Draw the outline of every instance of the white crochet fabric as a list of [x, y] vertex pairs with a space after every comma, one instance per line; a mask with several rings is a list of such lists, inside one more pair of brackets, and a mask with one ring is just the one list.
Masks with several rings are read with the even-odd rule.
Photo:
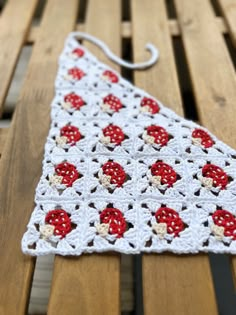
[[[79, 255], [85, 252], [102, 252], [111, 250], [126, 253], [153, 252], [196, 253], [200, 251], [220, 253], [236, 253], [236, 151], [220, 141], [205, 129], [194, 123], [181, 118], [147, 93], [124, 80], [120, 75], [98, 60], [84, 47], [79, 44], [73, 37], [69, 35], [59, 62], [59, 69], [55, 83], [56, 89], [51, 112], [51, 126], [45, 147], [42, 176], [36, 190], [35, 201], [36, 205], [22, 240], [22, 252], [33, 255], [42, 255], [52, 253], [64, 255]], [[70, 137], [70, 131], [66, 130], [66, 136], [62, 131], [64, 126], [75, 126], [71, 135], [79, 134], [77, 141]], [[65, 97], [72, 93], [82, 98], [73, 101]], [[55, 171], [58, 164], [62, 167], [62, 174]], [[111, 128], [112, 135], [108, 136], [110, 124], [116, 126]], [[73, 171], [67, 170], [68, 163], [72, 164]], [[82, 70], [72, 72], [73, 67]], [[78, 78], [68, 77], [71, 73]], [[109, 170], [102, 168], [105, 164]]]

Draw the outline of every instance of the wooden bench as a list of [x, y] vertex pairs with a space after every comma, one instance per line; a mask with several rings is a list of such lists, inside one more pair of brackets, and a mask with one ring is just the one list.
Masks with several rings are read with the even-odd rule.
[[[4, 119], [4, 104], [19, 56], [24, 45], [34, 45], [10, 128], [0, 130], [0, 257], [0, 315], [26, 314], [36, 259], [21, 254], [20, 242], [34, 204], [34, 194], [41, 172], [44, 145], [49, 128], [50, 118], [50, 105], [54, 92], [54, 82], [57, 69], [57, 61], [67, 35], [71, 31], [77, 29], [85, 31], [104, 40], [116, 54], [130, 57], [133, 61], [137, 62], [148, 58], [143, 48], [148, 40], [160, 49], [160, 61], [149, 70], [131, 73], [117, 67], [109, 62], [99, 50], [85, 43], [98, 57], [130, 78], [138, 86], [146, 90], [178, 113], [197, 120], [226, 143], [236, 148], [236, 113], [236, 84], [233, 57], [234, 52], [228, 50], [230, 45], [236, 45], [236, 0], [219, 0], [215, 1], [201, 0], [175, 0], [171, 1], [157, 0], [123, 0], [90, 0], [86, 2], [77, 0], [47, 0], [39, 26], [32, 26], [32, 20], [39, 0], [8, 0], [0, 14], [0, 111]], [[213, 315], [218, 314], [217, 304], [208, 255], [180, 256], [168, 254], [154, 255], [142, 255], [142, 272], [143, 306], [145, 315], [184, 315]], [[70, 257], [55, 257], [51, 292], [48, 307], [48, 315], [80, 314], [113, 315], [120, 314], [120, 254], [84, 255], [78, 258]], [[86, 10], [86, 17], [83, 23], [78, 23], [78, 16], [83, 16], [80, 10]], [[232, 275], [236, 277], [236, 258], [232, 257]], [[190, 102], [185, 91], [185, 86], [190, 87]], [[222, 16], [216, 16], [215, 9], [219, 11]], [[136, 314], [143, 314], [138, 308]], [[226, 45], [225, 35], [229, 43]], [[180, 50], [172, 48], [179, 46]], [[187, 71], [184, 75], [181, 69]], [[126, 18], [123, 22], [122, 15]]]

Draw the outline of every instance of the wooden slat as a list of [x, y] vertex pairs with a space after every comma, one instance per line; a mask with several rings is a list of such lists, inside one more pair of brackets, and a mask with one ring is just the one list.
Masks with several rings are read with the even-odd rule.
[[[120, 314], [120, 255], [101, 254], [97, 255], [92, 255], [84, 255], [78, 258], [67, 259], [60, 257], [56, 257], [52, 284], [52, 288], [48, 312], [49, 315], [54, 314], [61, 315], [68, 314], [72, 315], [77, 314], [85, 315], [94, 314], [98, 315], [109, 314], [116, 315]], [[87, 9], [87, 18], [85, 28], [86, 32], [96, 36], [105, 41], [115, 53], [120, 54], [120, 43], [121, 39], [120, 34], [120, 0], [90, 0]], [[98, 57], [103, 59], [108, 65], [109, 61], [104, 59], [104, 56], [101, 51], [92, 45], [85, 42], [85, 45]], [[64, 301], [64, 289], [66, 286], [68, 293]], [[63, 299], [63, 303], [58, 303], [59, 299]]]
[[0, 18], [0, 48], [1, 46], [0, 60], [0, 117], [3, 110], [3, 105], [11, 80], [16, 64], [19, 55], [27, 33], [38, 0], [26, 0], [22, 1], [14, 0], [9, 0], [5, 6]]
[[[217, 314], [214, 292], [208, 258], [206, 255], [190, 256], [181, 256], [164, 254], [158, 255], [149, 254], [143, 256], [143, 294], [145, 315], [154, 314], [176, 315], [189, 314], [187, 315], [198, 314]], [[143, 56], [143, 50], [144, 44], [148, 41], [153, 42], [160, 50], [160, 59], [157, 65], [148, 71], [135, 73], [135, 82], [180, 114], [183, 113], [175, 67], [173, 54], [167, 20], [167, 16], [164, 4], [164, 1], [149, 1], [145, 2], [141, 1], [133, 0], [132, 7], [134, 55], [135, 61], [141, 60]]]
[[[229, 55], [223, 39], [214, 22], [213, 13], [209, 3], [203, 0], [197, 0], [193, 7], [188, 0], [176, 0], [177, 13], [179, 18], [180, 25], [183, 36], [183, 40], [192, 80], [196, 100], [200, 115], [201, 122], [222, 140], [236, 149], [236, 140], [235, 136], [236, 132], [235, 115], [236, 93], [236, 83], [235, 72]], [[236, 279], [236, 258], [232, 258], [234, 276]]]
[[[175, 37], [176, 36], [180, 36], [180, 31], [178, 23], [176, 19], [169, 19], [168, 23], [171, 36]], [[129, 21], [125, 21], [121, 23], [121, 33], [123, 38], [130, 38], [132, 33], [131, 27], [131, 23]], [[26, 40], [26, 44], [31, 44], [36, 40], [38, 32], [39, 26], [32, 26], [30, 30], [29, 34]], [[228, 33], [228, 29], [223, 18], [219, 17], [216, 17], [216, 22], [218, 26], [220, 31], [224, 34]], [[82, 23], [83, 24], [77, 24], [76, 29], [82, 31], [84, 31], [85, 27], [86, 26]]]
[[140, 71], [135, 73], [135, 83], [139, 86], [151, 93], [164, 102], [171, 108], [176, 110], [179, 114], [183, 113], [176, 69], [175, 67], [174, 58], [171, 40], [165, 8], [163, 1], [155, 1], [153, 0], [144, 2], [140, 0], [136, 1], [132, 1], [132, 27], [134, 54], [135, 62], [136, 62], [148, 59], [149, 55], [144, 48], [147, 42], [151, 42], [159, 49], [160, 55], [160, 59], [156, 65], [145, 71]]
[[94, 254], [90, 255], [83, 255], [79, 258], [73, 257], [68, 258], [60, 257], [55, 258], [50, 300], [47, 315], [56, 314], [85, 315], [93, 314], [100, 315], [111, 314], [113, 315], [120, 314], [119, 307], [119, 297], [120, 293], [119, 280], [119, 263], [116, 255], [102, 254]]
[[0, 128], [0, 158], [3, 152], [4, 147], [6, 140], [8, 132], [8, 128]]
[[[102, 40], [111, 48], [113, 52], [119, 56], [121, 52], [121, 9], [119, 0], [105, 0], [101, 1], [97, 0], [92, 0], [88, 7], [87, 18], [85, 27], [85, 31], [98, 37]], [[84, 44], [101, 60], [112, 67], [119, 71], [119, 67], [104, 56], [104, 53], [97, 47], [89, 43]]]
[[218, 0], [218, 2], [222, 10], [222, 12], [229, 30], [229, 32], [235, 47], [236, 47], [236, 1], [234, 0]]
[[189, 256], [180, 256], [168, 254], [155, 255], [151, 254], [143, 260], [144, 301], [145, 315], [153, 314], [160, 315], [164, 314], [167, 315], [200, 315], [213, 315], [217, 314], [216, 304], [213, 290], [212, 279], [207, 256], [203, 255]]
[[[58, 56], [62, 49], [66, 35], [72, 29], [75, 22], [77, 10], [77, 0], [49, 0], [46, 6], [37, 41], [34, 46], [25, 79], [4, 149], [0, 163], [0, 194], [1, 198], [0, 209], [0, 247], [1, 251], [0, 286], [0, 314], [15, 315], [24, 315], [26, 311], [34, 263], [34, 259], [22, 254], [20, 246], [21, 239], [33, 208], [35, 188], [41, 173], [44, 146], [49, 127], [50, 113], [50, 105], [54, 92], [54, 82], [57, 69], [57, 62]], [[57, 304], [62, 304], [60, 299]]]

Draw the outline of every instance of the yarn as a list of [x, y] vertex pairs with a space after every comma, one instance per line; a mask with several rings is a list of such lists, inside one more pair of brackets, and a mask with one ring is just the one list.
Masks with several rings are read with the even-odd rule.
[[56, 175], [61, 176], [62, 176], [62, 184], [64, 184], [68, 187], [71, 187], [75, 180], [76, 180], [79, 178], [79, 174], [76, 168], [73, 164], [66, 162], [58, 164], [55, 168], [55, 171]]
[[60, 236], [60, 238], [64, 238], [67, 234], [71, 232], [72, 228], [71, 226], [71, 222], [70, 218], [66, 212], [62, 209], [55, 209], [57, 210], [52, 210], [48, 212], [45, 218], [45, 223], [47, 223], [53, 226], [54, 226], [54, 233], [56, 236]]

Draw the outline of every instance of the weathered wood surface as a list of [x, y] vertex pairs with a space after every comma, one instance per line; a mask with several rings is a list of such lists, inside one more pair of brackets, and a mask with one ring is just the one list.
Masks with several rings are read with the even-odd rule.
[[3, 151], [7, 136], [8, 132], [8, 128], [0, 128], [0, 158], [1, 156]]
[[1, 46], [0, 60], [0, 118], [3, 110], [3, 106], [5, 99], [15, 68], [21, 49], [25, 41], [27, 34], [35, 9], [38, 0], [26, 0], [22, 1], [14, 0], [9, 0], [5, 6], [3, 11], [0, 17], [0, 48]]

